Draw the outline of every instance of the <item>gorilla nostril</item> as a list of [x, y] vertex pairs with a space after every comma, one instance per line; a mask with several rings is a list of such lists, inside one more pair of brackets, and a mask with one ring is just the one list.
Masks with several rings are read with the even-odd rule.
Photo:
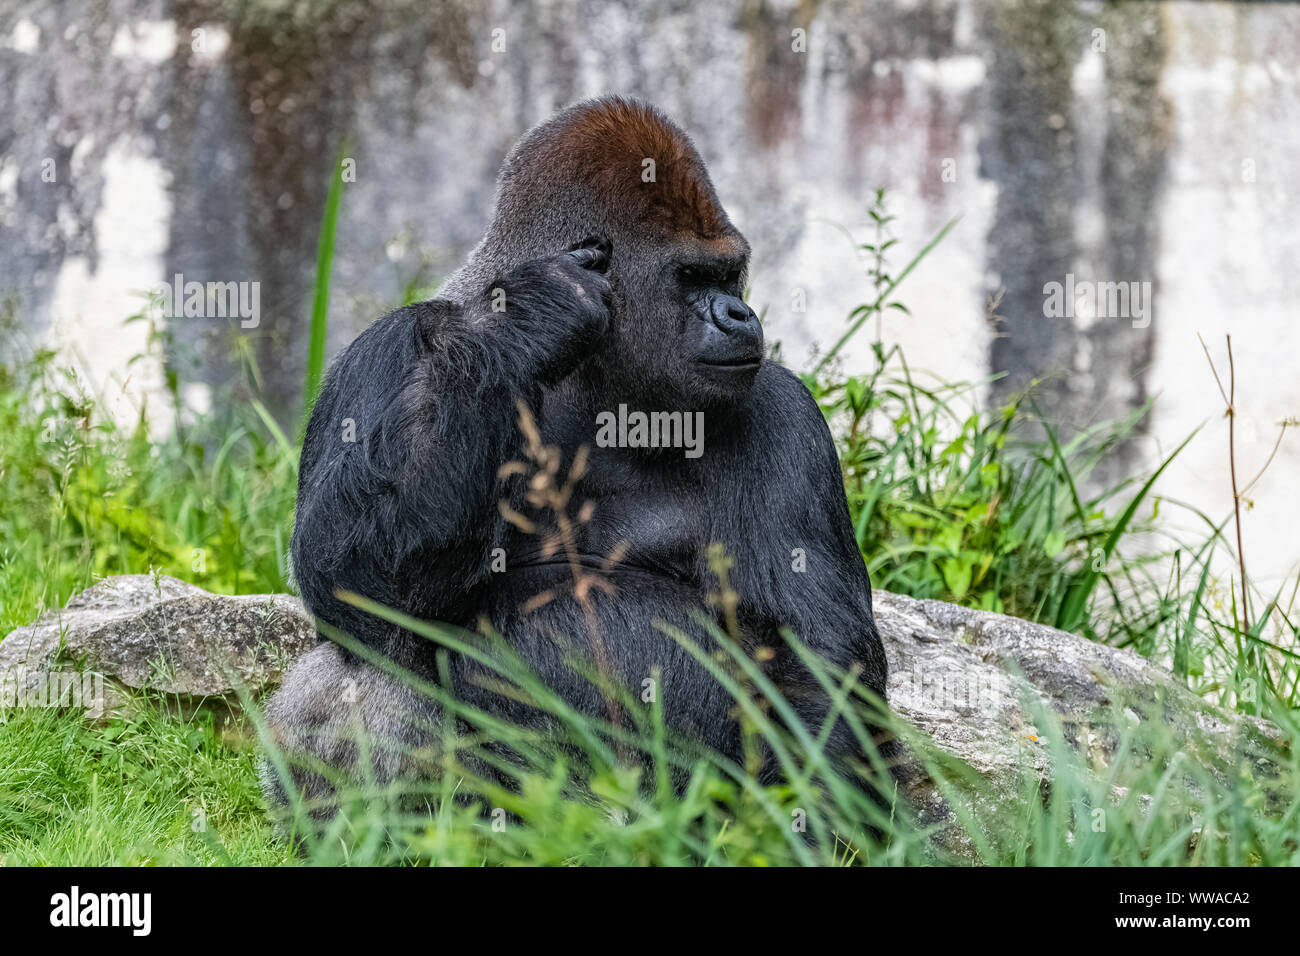
[[731, 296], [720, 296], [714, 300], [711, 312], [714, 323], [720, 330], [727, 332], [740, 329], [757, 323], [757, 315], [741, 300]]
[[742, 324], [757, 320], [755, 313], [744, 302], [737, 302], [730, 307], [729, 314], [732, 320]]

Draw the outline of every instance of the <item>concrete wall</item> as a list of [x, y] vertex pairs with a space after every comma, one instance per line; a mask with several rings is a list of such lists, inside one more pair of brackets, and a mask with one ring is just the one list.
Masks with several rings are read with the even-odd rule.
[[[240, 376], [231, 340], [257, 359], [272, 407], [291, 419], [299, 397], [320, 207], [344, 132], [357, 176], [346, 192], [333, 282], [331, 349], [338, 348], [413, 283], [434, 283], [454, 267], [488, 220], [496, 165], [520, 132], [571, 100], [611, 90], [644, 96], [671, 112], [695, 137], [730, 212], [755, 247], [753, 300], [793, 366], [838, 337], [848, 312], [870, 296], [865, 263], [853, 244], [871, 239], [867, 216], [873, 189], [886, 186], [896, 220], [895, 270], [953, 215], [959, 226], [898, 291], [912, 313], [887, 319], [884, 339], [902, 343], [912, 365], [948, 379], [990, 380], [980, 394], [994, 401], [1038, 377], [1048, 413], [1073, 428], [1156, 399], [1148, 430], [1103, 477], [1139, 472], [1202, 422], [1210, 422], [1159, 487], [1221, 518], [1230, 506], [1221, 404], [1195, 333], [1221, 355], [1223, 332], [1234, 334], [1246, 474], [1264, 462], [1281, 417], [1300, 414], [1299, 255], [1300, 5], [1267, 3], [1111, 3], [971, 0], [685, 3], [391, 3], [135, 0], [50, 4], [0, 0], [0, 287], [35, 340], [55, 341], [124, 415], [158, 388], [160, 369], [128, 360], [143, 349], [144, 324], [120, 325], [143, 304], [140, 293], [168, 277], [260, 283], [262, 316], [255, 330], [214, 319], [176, 319], [171, 357], [200, 407]], [[1288, 442], [1253, 495], [1246, 542], [1256, 573], [1276, 577], [1295, 564], [1300, 441]], [[1070, 274], [1079, 282], [1149, 282], [1150, 314], [1047, 316], [1043, 287]], [[868, 362], [870, 332], [845, 353], [848, 369]]]

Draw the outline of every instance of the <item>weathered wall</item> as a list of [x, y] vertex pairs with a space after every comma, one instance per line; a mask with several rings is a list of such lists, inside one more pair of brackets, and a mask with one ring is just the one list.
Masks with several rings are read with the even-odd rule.
[[[610, 90], [641, 95], [663, 106], [694, 135], [733, 217], [755, 246], [753, 301], [794, 366], [839, 335], [847, 312], [869, 296], [864, 264], [844, 230], [865, 242], [871, 190], [888, 186], [901, 240], [895, 267], [954, 214], [959, 226], [899, 291], [913, 315], [890, 317], [884, 336], [902, 343], [913, 365], [954, 380], [1007, 375], [984, 390], [993, 400], [1041, 376], [1045, 408], [1074, 427], [1159, 396], [1148, 434], [1117, 467], [1136, 470], [1208, 418], [1213, 421], [1161, 487], [1219, 516], [1229, 505], [1220, 403], [1194, 333], [1215, 345], [1234, 332], [1249, 474], [1271, 448], [1273, 421], [1300, 413], [1296, 193], [1300, 175], [1300, 5], [959, 0], [687, 3], [602, 2], [272, 3], [267, 0], [101, 0], [55, 4], [0, 0], [0, 287], [35, 338], [56, 340], [124, 413], [158, 385], [159, 369], [126, 362], [142, 348], [145, 325], [120, 326], [143, 303], [139, 293], [179, 271], [189, 279], [260, 282], [262, 316], [255, 330], [211, 318], [174, 321], [172, 355], [197, 406], [211, 400], [203, 385], [238, 378], [231, 340], [257, 358], [272, 406], [289, 419], [299, 396], [317, 229], [328, 177], [345, 130], [358, 176], [346, 193], [333, 283], [331, 349], [338, 348], [413, 283], [435, 282], [457, 263], [487, 222], [496, 164], [520, 132], [570, 100]], [[1257, 571], [1277, 575], [1298, 557], [1289, 529], [1300, 523], [1300, 443], [1291, 443], [1256, 490], [1247, 532]], [[1084, 281], [1150, 281], [1155, 301], [1149, 326], [1123, 316], [1045, 317], [1043, 286], [1069, 273]], [[845, 356], [848, 368], [867, 361], [869, 333]], [[794, 29], [806, 30], [806, 51], [792, 50]], [[793, 310], [796, 288], [807, 295], [807, 312]]]

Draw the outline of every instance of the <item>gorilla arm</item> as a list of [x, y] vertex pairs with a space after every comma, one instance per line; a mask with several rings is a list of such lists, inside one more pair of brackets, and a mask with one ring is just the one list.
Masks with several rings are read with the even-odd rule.
[[465, 593], [487, 573], [492, 549], [505, 530], [497, 511], [499, 468], [519, 451], [518, 401], [537, 407], [541, 386], [564, 377], [606, 329], [608, 284], [598, 272], [607, 258], [604, 250], [585, 248], [524, 264], [466, 305], [439, 299], [401, 308], [378, 320], [341, 353], [331, 369], [312, 414], [304, 440], [293, 546], [294, 572], [306, 604], [319, 618], [372, 645], [382, 643], [393, 629], [341, 602], [334, 592], [343, 588], [425, 618], [447, 619]]
[[[744, 469], [727, 469], [736, 486], [728, 491], [741, 530], [735, 541], [726, 543], [735, 560], [731, 584], [751, 613], [790, 629], [799, 640], [837, 669], [859, 668], [860, 681], [883, 699], [887, 666], [872, 615], [869, 578], [853, 532], [838, 457], [827, 424], [812, 396], [792, 372], [766, 361], [754, 391]], [[792, 663], [786, 675], [802, 683], [813, 679]], [[801, 697], [820, 696], [820, 689], [811, 684], [801, 689]]]

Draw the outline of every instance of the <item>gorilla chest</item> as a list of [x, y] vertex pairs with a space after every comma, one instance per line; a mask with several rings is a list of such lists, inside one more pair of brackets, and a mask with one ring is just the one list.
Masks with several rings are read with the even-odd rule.
[[[586, 521], [573, 521], [572, 546], [585, 566], [607, 568], [615, 578], [621, 570], [653, 573], [683, 583], [694, 582], [708, 538], [708, 519], [681, 494], [654, 487], [605, 487], [583, 484], [574, 495], [569, 517], [576, 518], [586, 501], [591, 505]], [[526, 535], [514, 532], [508, 552], [513, 567], [567, 565], [568, 559], [563, 543], [547, 547], [544, 542], [553, 535]]]
[[668, 494], [640, 498], [618, 495], [596, 504], [595, 510], [585, 529], [585, 548], [603, 556], [622, 553], [621, 562], [637, 568], [656, 571], [681, 579], [693, 578], [703, 544], [702, 535], [707, 531], [701, 515], [692, 515], [685, 502]]

